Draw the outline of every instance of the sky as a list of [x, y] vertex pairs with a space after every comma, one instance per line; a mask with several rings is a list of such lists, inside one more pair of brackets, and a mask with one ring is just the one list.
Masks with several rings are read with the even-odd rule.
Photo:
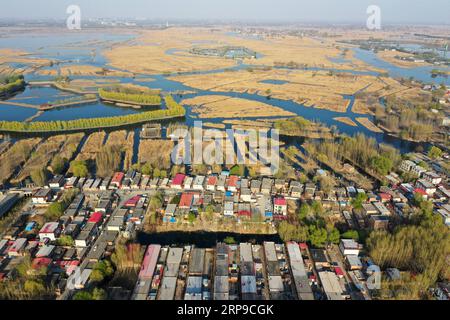
[[66, 9], [71, 4], [80, 5], [82, 18], [139, 18], [173, 20], [203, 20], [280, 21], [305, 23], [312, 22], [346, 23], [365, 24], [367, 17], [366, 9], [370, 5], [378, 5], [381, 10], [381, 18], [384, 23], [395, 24], [449, 24], [450, 0], [301, 0], [12, 0], [0, 0], [1, 7], [0, 14], [0, 19], [8, 18], [21, 19], [63, 19], [67, 18]]

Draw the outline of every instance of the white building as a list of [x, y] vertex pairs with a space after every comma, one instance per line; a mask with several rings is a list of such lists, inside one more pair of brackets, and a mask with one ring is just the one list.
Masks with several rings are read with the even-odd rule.
[[354, 255], [358, 256], [360, 251], [361, 247], [357, 242], [352, 239], [341, 239], [340, 242], [339, 246], [340, 250], [343, 255]]

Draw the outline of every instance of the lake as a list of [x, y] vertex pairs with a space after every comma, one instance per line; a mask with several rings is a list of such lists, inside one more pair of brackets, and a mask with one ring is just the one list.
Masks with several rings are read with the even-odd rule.
[[[384, 142], [395, 146], [403, 152], [408, 152], [417, 145], [382, 133], [374, 133], [362, 126], [354, 127], [334, 120], [335, 117], [348, 117], [354, 121], [356, 117], [366, 117], [373, 121], [371, 116], [354, 113], [352, 109], [354, 96], [344, 96], [350, 103], [346, 113], [341, 113], [323, 109], [312, 108], [290, 101], [264, 97], [255, 94], [198, 90], [172, 80], [167, 75], [148, 75], [140, 74], [135, 78], [107, 77], [107, 79], [154, 88], [158, 88], [166, 92], [185, 91], [195, 91], [195, 94], [175, 95], [175, 100], [180, 101], [185, 98], [208, 95], [217, 95], [241, 98], [266, 103], [294, 113], [307, 119], [318, 121], [329, 126], [335, 126], [339, 132], [351, 135], [360, 132], [368, 136], [375, 138], [377, 142]], [[76, 33], [65, 34], [17, 35], [0, 38], [0, 47], [20, 49], [31, 52], [33, 57], [51, 58], [57, 60], [62, 64], [86, 64], [98, 67], [109, 67], [101, 52], [109, 48], [113, 45], [125, 41], [133, 41], [134, 36], [130, 34]], [[56, 109], [44, 112], [32, 121], [71, 120], [75, 119], [123, 115], [140, 112], [139, 110], [108, 105], [99, 101], [92, 104]], [[355, 57], [375, 67], [385, 69], [393, 77], [413, 78], [424, 82], [437, 83], [444, 82], [449, 85], [449, 79], [441, 78], [432, 78], [430, 72], [433, 67], [403, 68], [397, 67], [380, 59], [371, 51], [354, 48]], [[16, 95], [12, 101], [39, 105], [51, 101], [72, 97], [75, 95], [52, 88], [38, 87], [27, 87], [24, 91]], [[35, 114], [37, 110], [10, 105], [0, 105], [0, 120], [17, 121], [23, 121]], [[192, 113], [191, 108], [187, 107], [185, 122], [191, 126], [197, 118]], [[374, 71], [359, 71], [331, 69], [336, 72], [377, 75]], [[26, 75], [26, 80], [48, 80], [52, 77], [35, 74]], [[281, 85], [289, 82], [281, 80], [269, 79], [260, 82], [276, 85]], [[98, 80], [104, 78], [93, 76], [71, 76], [71, 79], [81, 79]], [[202, 74], [224, 72], [224, 69], [187, 73], [183, 74]], [[238, 60], [233, 70], [241, 70], [252, 66], [246, 65]], [[215, 123], [221, 123], [224, 118], [213, 118], [204, 121]], [[182, 53], [176, 49], [170, 49], [167, 54], [177, 54]], [[141, 81], [141, 77], [151, 77], [154, 81]], [[330, 70], [330, 69], [310, 68], [308, 70]], [[54, 65], [45, 69], [58, 68]]]

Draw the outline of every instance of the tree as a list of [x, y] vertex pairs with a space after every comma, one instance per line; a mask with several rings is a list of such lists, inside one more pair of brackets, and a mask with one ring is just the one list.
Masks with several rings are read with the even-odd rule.
[[314, 247], [324, 247], [325, 244], [327, 240], [328, 236], [327, 230], [325, 228], [321, 228], [314, 226], [316, 225], [311, 225], [309, 228], [309, 239], [311, 243]]
[[196, 218], [196, 217], [195, 213], [191, 212], [189, 212], [188, 217], [188, 222], [192, 224], [193, 223], [195, 222]]
[[48, 177], [48, 175], [47, 171], [43, 168], [38, 168], [40, 169], [33, 170], [31, 173], [31, 178], [34, 183], [39, 186], [43, 186], [46, 185]]
[[45, 217], [49, 220], [53, 220], [52, 221], [59, 219], [63, 214], [65, 209], [64, 205], [60, 202], [55, 202], [51, 204], [50, 204], [45, 213]]
[[355, 198], [351, 201], [352, 206], [356, 209], [362, 209], [362, 205], [367, 199], [367, 195], [364, 193], [358, 193]]
[[359, 239], [359, 235], [357, 231], [355, 230], [349, 230], [341, 234], [341, 238], [346, 239], [352, 239], [356, 241], [360, 240]]
[[306, 226], [300, 225], [293, 225], [286, 221], [282, 221], [279, 225], [278, 228], [278, 232], [280, 236], [280, 237], [284, 242], [291, 241], [298, 241], [302, 242], [308, 240], [308, 229]]
[[328, 233], [328, 242], [335, 244], [338, 244], [340, 240], [340, 235], [339, 230], [335, 229], [337, 228], [332, 228]]
[[119, 146], [114, 145], [112, 146], [107, 146], [102, 148], [97, 154], [95, 159], [96, 163], [96, 175], [103, 178], [109, 176], [112, 172], [117, 171], [120, 167], [122, 159], [122, 152]]
[[90, 276], [90, 280], [96, 282], [101, 282], [106, 278], [111, 276], [114, 272], [114, 270], [110, 261], [108, 260], [103, 260], [98, 262], [94, 265], [94, 266]]
[[311, 210], [310, 206], [306, 203], [302, 203], [299, 209], [298, 216], [299, 220], [303, 221], [307, 218], [311, 211]]
[[73, 300], [93, 300], [93, 297], [91, 293], [87, 291], [79, 291], [75, 293], [73, 297]]
[[392, 160], [386, 157], [382, 156], [377, 156], [372, 158], [371, 159], [371, 165], [370, 163], [371, 168], [375, 170], [378, 173], [382, 175], [386, 175], [389, 173], [393, 166], [393, 164]]
[[74, 241], [72, 237], [68, 235], [64, 235], [59, 238], [58, 238], [57, 242], [59, 246], [72, 246], [74, 245]]
[[237, 242], [232, 236], [227, 236], [224, 240], [224, 244], [225, 243], [229, 245], [238, 243]]
[[161, 208], [163, 204], [164, 200], [164, 199], [161, 193], [158, 192], [150, 198], [149, 206], [151, 211], [156, 211], [156, 210]]
[[440, 148], [433, 146], [432, 146], [428, 152], [428, 156], [433, 159], [436, 159], [441, 157], [442, 155], [442, 150]]
[[145, 163], [145, 164], [141, 166], [141, 173], [144, 175], [146, 175], [150, 176], [151, 175], [153, 170], [151, 165], [149, 163]]
[[51, 164], [51, 169], [54, 174], [59, 174], [63, 173], [65, 167], [67, 163], [67, 159], [63, 158], [59, 156], [56, 156], [52, 159]]
[[214, 206], [210, 204], [209, 203], [205, 209], [204, 214], [204, 215], [206, 219], [206, 220], [211, 221], [213, 219], [214, 215]]
[[46, 290], [45, 286], [42, 280], [36, 279], [29, 279], [25, 281], [24, 286], [24, 290], [31, 295], [35, 297], [37, 297], [43, 294]]
[[89, 171], [86, 162], [81, 160], [73, 160], [70, 164], [70, 171], [72, 172], [74, 176], [79, 177], [87, 177], [89, 173]]
[[230, 170], [230, 175], [242, 176], [244, 175], [244, 171], [245, 167], [242, 165], [237, 165], [233, 166]]
[[105, 290], [100, 288], [94, 288], [92, 294], [92, 299], [95, 300], [106, 300], [107, 298], [107, 294]]

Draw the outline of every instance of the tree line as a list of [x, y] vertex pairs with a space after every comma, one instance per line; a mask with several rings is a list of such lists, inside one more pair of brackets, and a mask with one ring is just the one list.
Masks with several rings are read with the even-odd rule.
[[167, 108], [168, 109], [147, 111], [128, 115], [109, 117], [90, 118], [62, 121], [21, 122], [15, 121], [0, 121], [0, 131], [25, 132], [52, 132], [100, 128], [121, 126], [154, 120], [175, 117], [181, 117], [185, 115], [185, 109], [170, 96], [165, 97]]

